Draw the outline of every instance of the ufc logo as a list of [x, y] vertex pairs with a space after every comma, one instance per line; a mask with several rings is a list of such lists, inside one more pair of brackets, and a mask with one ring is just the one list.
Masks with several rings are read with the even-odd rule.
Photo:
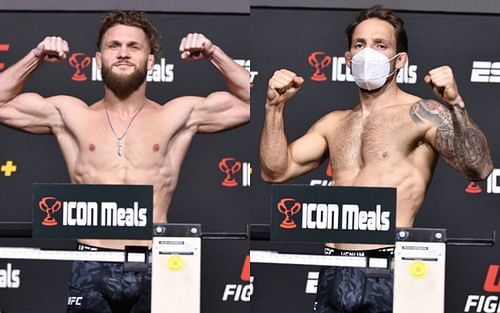
[[485, 280], [483, 287], [484, 291], [489, 292], [495, 292], [500, 293], [500, 289], [499, 274], [500, 265], [496, 264], [494, 265], [489, 265], [488, 271]]
[[81, 306], [82, 304], [83, 297], [79, 297], [71, 296], [69, 297], [68, 298], [68, 302], [67, 304], [71, 306]]
[[308, 272], [305, 290], [306, 295], [307, 294], [316, 294], [317, 292], [318, 283], [319, 277], [319, 272]]
[[471, 74], [471, 82], [481, 82], [500, 83], [500, 62], [478, 61], [473, 61], [473, 68]]

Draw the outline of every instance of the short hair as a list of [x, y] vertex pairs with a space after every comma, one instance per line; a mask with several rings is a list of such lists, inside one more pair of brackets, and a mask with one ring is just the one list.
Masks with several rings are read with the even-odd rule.
[[404, 27], [404, 23], [402, 19], [398, 16], [394, 15], [392, 11], [383, 7], [379, 5], [376, 5], [362, 11], [357, 17], [355, 21], [348, 26], [345, 31], [347, 36], [348, 42], [348, 49], [350, 49], [352, 42], [352, 36], [356, 27], [362, 22], [368, 19], [372, 18], [376, 18], [387, 22], [393, 26], [395, 32], [396, 42], [396, 47], [397, 53], [402, 52], [408, 52], [408, 41], [406, 31]]
[[100, 49], [102, 39], [107, 30], [118, 24], [137, 27], [143, 30], [148, 40], [150, 48], [150, 54], [153, 54], [157, 58], [160, 53], [160, 48], [158, 31], [151, 20], [145, 16], [144, 12], [130, 11], [112, 11], [103, 16], [97, 40], [97, 48]]

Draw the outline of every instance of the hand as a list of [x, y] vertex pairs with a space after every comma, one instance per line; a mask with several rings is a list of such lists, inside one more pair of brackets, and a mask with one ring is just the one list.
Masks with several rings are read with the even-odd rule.
[[300, 89], [304, 82], [303, 78], [290, 71], [285, 69], [277, 70], [269, 81], [267, 95], [267, 103], [270, 105], [276, 105], [287, 101], [294, 96], [296, 92]]
[[198, 33], [189, 33], [182, 39], [179, 48], [181, 54], [181, 58], [186, 60], [198, 60], [204, 58], [210, 57], [214, 52], [215, 48], [211, 41], [202, 34]]
[[43, 61], [47, 63], [59, 63], [65, 60], [69, 51], [69, 47], [66, 41], [60, 37], [52, 36], [48, 36], [41, 42], [37, 46], [33, 51], [36, 57]]
[[452, 69], [448, 66], [442, 66], [437, 68], [430, 70], [428, 74], [424, 77], [424, 81], [431, 86], [435, 94], [441, 98], [450, 105], [459, 106], [460, 108], [464, 108], [464, 104], [461, 97], [458, 92], [458, 88], [453, 75]]

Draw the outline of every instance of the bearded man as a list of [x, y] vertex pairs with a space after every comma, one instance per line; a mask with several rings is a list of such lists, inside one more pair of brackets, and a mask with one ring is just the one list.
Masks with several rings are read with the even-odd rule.
[[[179, 49], [182, 59], [190, 60], [206, 59], [220, 72], [227, 84], [227, 91], [214, 92], [206, 97], [189, 96], [176, 98], [162, 105], [146, 97], [146, 72], [153, 68], [159, 52], [158, 33], [152, 22], [142, 12], [126, 12], [116, 11], [105, 15], [98, 35], [96, 61], [102, 72], [104, 87], [104, 98], [90, 105], [75, 97], [59, 95], [46, 98], [34, 93], [21, 93], [23, 86], [33, 71], [44, 63], [56, 63], [64, 61], [69, 51], [68, 43], [60, 37], [47, 37], [18, 62], [0, 74], [0, 122], [10, 127], [36, 134], [54, 134], [64, 157], [71, 182], [75, 184], [130, 184], [153, 185], [153, 223], [166, 223], [168, 210], [178, 179], [181, 166], [194, 135], [198, 133], [212, 133], [238, 126], [249, 121], [250, 111], [249, 73], [237, 64], [218, 47], [202, 34], [189, 34], [181, 41]], [[83, 297], [81, 302], [68, 304], [68, 312], [150, 312], [150, 290], [151, 272], [125, 272], [121, 263], [75, 262], [70, 283], [70, 297]], [[151, 247], [151, 241], [101, 240], [79, 240], [80, 250], [123, 249], [127, 245], [140, 245]]]

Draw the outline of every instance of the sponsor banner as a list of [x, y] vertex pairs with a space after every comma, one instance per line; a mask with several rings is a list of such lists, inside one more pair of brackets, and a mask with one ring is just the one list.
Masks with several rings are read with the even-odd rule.
[[[0, 52], [5, 52], [9, 51], [10, 47], [10, 44], [0, 43]], [[5, 67], [6, 67], [4, 62], [0, 62], [0, 71], [5, 69]]]
[[241, 272], [240, 277], [241, 282], [237, 283], [229, 283], [225, 285], [224, 291], [222, 297], [222, 301], [225, 302], [231, 301], [234, 302], [249, 302], [253, 293], [253, 285], [254, 277], [250, 275], [250, 255], [246, 255]]
[[250, 162], [242, 162], [232, 157], [223, 157], [218, 164], [219, 170], [225, 175], [221, 183], [221, 186], [226, 187], [236, 187], [241, 185], [243, 187], [250, 187], [251, 183], [251, 179], [252, 169]]
[[6, 177], [10, 177], [14, 173], [17, 171], [17, 165], [11, 160], [7, 160], [4, 164], [0, 165], [0, 172]]
[[20, 288], [21, 284], [21, 270], [13, 267], [13, 264], [9, 263], [7, 263], [5, 268], [0, 268], [0, 289], [15, 289]]
[[464, 190], [466, 193], [473, 194], [479, 194], [485, 192], [489, 194], [500, 194], [500, 182], [498, 178], [500, 177], [500, 169], [494, 168], [490, 175], [488, 177], [486, 181], [486, 189], [480, 187], [485, 182], [468, 182], [468, 183]]
[[490, 83], [500, 83], [500, 62], [482, 61], [473, 61], [470, 80], [471, 82]]
[[[308, 64], [314, 69], [310, 76], [310, 80], [318, 82], [328, 81], [345, 82], [355, 82], [351, 72], [351, 69], [347, 66], [345, 57], [341, 56], [331, 56], [322, 51], [313, 51], [309, 56], [307, 60]], [[407, 62], [398, 72], [396, 79], [397, 83], [402, 84], [417, 84], [417, 72], [418, 66], [414, 64], [410, 64]]]
[[395, 236], [396, 188], [342, 187], [333, 187], [293, 185], [273, 185], [272, 198], [271, 229], [271, 239], [277, 241], [363, 243], [394, 244]]
[[87, 185], [65, 184], [44, 184], [34, 183], [33, 188], [33, 237], [37, 238], [68, 239], [89, 238], [102, 239], [152, 239], [152, 217], [153, 187], [144, 185]]
[[490, 264], [488, 268], [483, 286], [484, 294], [469, 294], [465, 300], [464, 312], [489, 313], [500, 312], [500, 285], [499, 281], [500, 273], [500, 264]]
[[[71, 77], [71, 81], [82, 82], [89, 80], [94, 81], [102, 81], [102, 75], [100, 70], [97, 65], [96, 58], [90, 56], [90, 54], [82, 52], [75, 52], [70, 55], [68, 59], [68, 63], [73, 69], [73, 73]], [[159, 58], [153, 66], [153, 68], [147, 72], [146, 80], [149, 82], [170, 83], [174, 81], [174, 64], [167, 63], [166, 58]], [[89, 78], [88, 68], [90, 68], [90, 76]]]
[[260, 72], [251, 70], [251, 60], [249, 59], [234, 59], [235, 63], [245, 68], [250, 74], [250, 85], [251, 89], [254, 85], [254, 82], [256, 77], [259, 73]]

